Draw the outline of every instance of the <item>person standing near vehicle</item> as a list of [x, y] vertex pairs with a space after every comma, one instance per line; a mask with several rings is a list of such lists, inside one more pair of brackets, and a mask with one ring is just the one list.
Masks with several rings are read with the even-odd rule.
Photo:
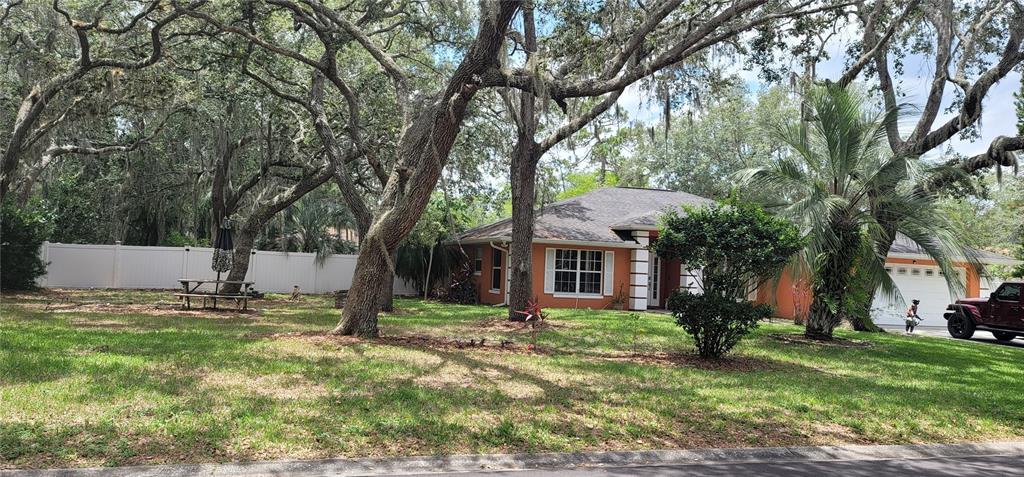
[[918, 307], [921, 300], [913, 299], [911, 305], [906, 312], [906, 333], [913, 333], [915, 328], [922, 320], [918, 315]]

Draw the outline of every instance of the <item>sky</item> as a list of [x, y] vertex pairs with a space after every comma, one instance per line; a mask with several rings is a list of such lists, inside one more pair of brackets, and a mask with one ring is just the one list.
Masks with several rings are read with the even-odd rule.
[[[1015, 136], [1017, 120], [1013, 94], [1021, 89], [1021, 75], [1019, 71], [1013, 71], [992, 87], [983, 102], [982, 114], [979, 130], [981, 137], [962, 139], [957, 135], [941, 147], [928, 154], [926, 158], [934, 159], [944, 157], [946, 147], [951, 148], [954, 152], [969, 156], [984, 152], [992, 141], [1000, 135]], [[903, 95], [897, 101], [923, 108], [934, 69], [934, 59], [919, 55], [907, 57], [903, 76], [893, 77]], [[619, 101], [619, 105], [627, 111], [633, 120], [653, 125], [661, 120], [661, 104], [651, 104], [639, 86], [635, 85], [626, 90]], [[820, 79], [837, 79], [843, 71], [845, 45], [837, 42], [829, 50], [831, 58], [817, 65], [817, 74]], [[944, 111], [953, 101], [956, 85], [947, 84], [940, 114], [933, 125], [933, 130], [957, 114]], [[757, 77], [757, 72], [736, 68], [733, 72], [746, 82], [748, 88], [753, 93], [768, 86]], [[900, 124], [904, 137], [910, 133], [919, 115], [910, 113]]]

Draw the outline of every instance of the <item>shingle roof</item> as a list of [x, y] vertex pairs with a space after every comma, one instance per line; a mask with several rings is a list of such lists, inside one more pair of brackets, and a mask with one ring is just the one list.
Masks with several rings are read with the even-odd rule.
[[[534, 239], [597, 242], [606, 242], [610, 244], [620, 244], [633, 241], [620, 235], [615, 230], [648, 229], [657, 225], [658, 217], [668, 209], [679, 209], [681, 205], [697, 206], [715, 203], [715, 201], [687, 193], [666, 190], [617, 187], [595, 189], [585, 194], [545, 206], [535, 219]], [[460, 237], [460, 241], [508, 239], [511, 235], [511, 219], [506, 219], [467, 231]]]
[[[926, 255], [924, 249], [904, 235], [897, 235], [896, 239], [891, 246], [889, 253], [894, 254]], [[973, 249], [969, 249], [975, 256], [978, 261], [985, 264], [1006, 264], [1015, 263], [1015, 260], [1007, 256], [997, 253], [983, 250]]]

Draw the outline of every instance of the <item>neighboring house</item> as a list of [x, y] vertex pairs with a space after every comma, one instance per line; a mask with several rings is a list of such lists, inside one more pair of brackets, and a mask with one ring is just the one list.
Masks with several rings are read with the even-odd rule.
[[348, 241], [358, 245], [359, 239], [358, 230], [348, 227], [337, 229], [333, 227], [328, 227], [328, 233], [332, 236], [338, 239]]
[[[617, 187], [597, 189], [580, 196], [547, 205], [536, 216], [532, 251], [533, 293], [541, 307], [611, 308], [614, 298], [622, 297], [626, 309], [641, 310], [664, 307], [667, 296], [676, 289], [698, 290], [699, 271], [685, 270], [677, 260], [662, 259], [648, 252], [647, 245], [657, 237], [659, 217], [667, 210], [712, 204], [712, 200], [686, 193], [666, 190]], [[511, 218], [466, 231], [458, 240], [474, 260], [476, 279], [481, 303], [490, 304], [508, 303], [507, 253], [511, 235]], [[944, 280], [935, 263], [911, 242], [900, 240], [895, 243], [886, 263], [907, 301], [913, 298], [922, 300], [922, 316], [926, 318], [936, 310], [938, 318], [951, 298]], [[775, 284], [766, 284], [757, 292], [757, 301], [775, 304], [778, 316], [790, 318], [810, 307], [805, 287], [794, 287], [792, 278], [784, 273]], [[978, 297], [982, 286], [979, 274], [965, 263], [959, 263], [961, 277], [966, 280], [966, 297]], [[983, 264], [1011, 264], [1013, 260], [997, 254], [978, 252]], [[877, 306], [881, 311], [903, 307], [885, 302]], [[876, 315], [884, 319], [888, 311]]]

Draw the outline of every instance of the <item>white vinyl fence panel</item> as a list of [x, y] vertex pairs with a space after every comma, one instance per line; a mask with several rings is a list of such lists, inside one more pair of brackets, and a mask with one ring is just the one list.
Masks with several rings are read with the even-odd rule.
[[[55, 288], [159, 288], [171, 289], [180, 287], [179, 278], [202, 279], [214, 279], [217, 273], [210, 269], [214, 249], [194, 247], [161, 247], [65, 244], [44, 242], [41, 253], [47, 265], [47, 273], [39, 279], [40, 286]], [[357, 255], [331, 255], [321, 265], [316, 264], [314, 253], [290, 253], [270, 251], [255, 251], [251, 257], [246, 279], [255, 282], [254, 288], [261, 291], [287, 293], [297, 284], [304, 293], [326, 293], [350, 288], [357, 260]], [[416, 293], [412, 286], [396, 278], [394, 289], [396, 295], [412, 295]]]

